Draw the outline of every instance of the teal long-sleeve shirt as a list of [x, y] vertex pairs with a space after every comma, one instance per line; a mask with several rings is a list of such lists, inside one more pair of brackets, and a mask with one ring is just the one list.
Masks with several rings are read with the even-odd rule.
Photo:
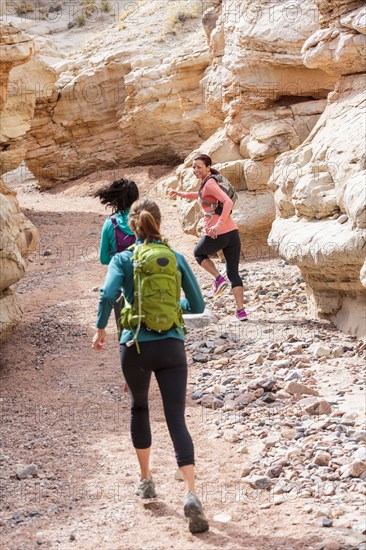
[[[110, 217], [108, 217], [105, 222], [102, 229], [100, 245], [100, 260], [101, 264], [106, 265], [110, 264], [111, 259], [116, 253], [116, 244], [114, 231], [114, 227]], [[114, 215], [119, 227], [125, 233], [130, 235], [134, 234], [130, 227], [128, 223], [128, 217], [130, 209], [126, 209], [126, 210], [118, 212]]]
[[[124, 296], [129, 303], [133, 303], [134, 295], [133, 270], [133, 266], [131, 261], [132, 251], [128, 250], [115, 254], [109, 264], [107, 273], [103, 288], [101, 289], [96, 326], [102, 329], [106, 327], [109, 319], [118, 290], [122, 288]], [[182, 276], [182, 288], [185, 295], [180, 301], [183, 313], [202, 313], [206, 307], [197, 281], [190, 267], [182, 254], [174, 251], [177, 259], [178, 267]], [[173, 329], [162, 335], [142, 327], [137, 337], [139, 342], [171, 338], [184, 339], [184, 334], [183, 329], [177, 328]], [[129, 330], [124, 329], [121, 334], [120, 343], [125, 343], [133, 338], [133, 332]]]

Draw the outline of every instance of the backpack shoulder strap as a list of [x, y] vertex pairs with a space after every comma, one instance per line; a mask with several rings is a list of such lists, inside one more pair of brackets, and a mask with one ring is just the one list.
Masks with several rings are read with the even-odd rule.
[[113, 214], [110, 218], [113, 225], [115, 229], [118, 227], [118, 224], [116, 219], [114, 215]]
[[209, 174], [202, 182], [199, 189], [198, 193], [200, 202], [205, 205], [208, 206], [212, 206], [218, 203], [216, 202], [210, 202], [203, 199], [202, 195], [202, 191], [204, 186], [207, 182], [211, 178], [215, 180], [218, 185], [218, 178], [216, 174]]

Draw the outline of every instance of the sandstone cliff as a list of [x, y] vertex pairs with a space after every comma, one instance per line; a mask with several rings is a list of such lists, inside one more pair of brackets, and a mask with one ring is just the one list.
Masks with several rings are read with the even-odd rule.
[[366, 9], [363, 2], [328, 1], [318, 3], [321, 19], [322, 29], [309, 38], [303, 46], [304, 63], [312, 67], [322, 66], [331, 74], [341, 75], [334, 92], [329, 95], [327, 107], [307, 139], [293, 152], [284, 153], [277, 159], [271, 185], [275, 192], [277, 215], [269, 239], [270, 244], [282, 257], [299, 266], [306, 282], [310, 313], [333, 320], [343, 330], [365, 337], [366, 331], [366, 293], [365, 289], [366, 221], [365, 95]]
[[204, 104], [200, 82], [205, 75], [209, 62], [209, 53], [204, 33], [196, 31], [201, 19], [202, 2], [194, 1], [180, 3], [138, 2], [120, 16], [120, 20], [98, 35], [83, 48], [57, 67], [59, 75], [54, 92], [38, 101], [36, 114], [28, 138], [27, 164], [44, 188], [100, 169], [120, 167], [137, 164], [174, 163], [182, 159], [196, 146], [211, 135], [220, 125], [220, 120], [208, 112]]
[[[35, 50], [32, 39], [10, 24], [0, 24], [1, 35], [0, 42], [0, 70], [2, 86], [1, 90], [0, 117], [0, 150], [1, 170], [0, 175], [16, 167], [23, 160], [26, 148], [23, 140], [33, 115], [36, 98], [36, 94], [34, 86], [35, 82], [41, 82], [42, 71], [48, 74], [43, 65], [38, 65], [36, 60], [32, 61]], [[16, 325], [20, 321], [21, 311], [13, 286], [24, 276], [26, 267], [26, 258], [36, 247], [38, 240], [38, 231], [28, 219], [21, 213], [15, 193], [7, 188], [0, 177], [0, 339], [4, 338]], [[27, 67], [23, 74], [18, 71], [19, 64]]]
[[[317, 8], [313, 1], [302, 2], [301, 8], [290, 8], [288, 3], [264, 1], [259, 4], [248, 2], [232, 2], [224, 0], [221, 4], [208, 9], [203, 20], [208, 39], [211, 63], [210, 70], [202, 82], [208, 107], [211, 113], [222, 120], [223, 127], [195, 150], [209, 154], [239, 191], [239, 206], [234, 214], [242, 239], [243, 251], [246, 256], [262, 255], [267, 247], [267, 239], [275, 214], [273, 194], [268, 185], [276, 157], [283, 152], [296, 149], [308, 136], [325, 107], [327, 94], [334, 88], [336, 77], [329, 75], [320, 68], [309, 68], [304, 65], [301, 53], [301, 49], [306, 39], [319, 29]], [[197, 207], [179, 199], [178, 204], [183, 227], [186, 231], [196, 233], [199, 229], [199, 212]], [[179, 185], [184, 189], [198, 188], [192, 174], [191, 161], [193, 155], [189, 155], [177, 174], [179, 180], [172, 185]]]

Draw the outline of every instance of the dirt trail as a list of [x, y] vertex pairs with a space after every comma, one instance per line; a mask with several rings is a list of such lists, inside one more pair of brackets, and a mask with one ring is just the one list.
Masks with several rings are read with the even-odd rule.
[[[269, 497], [260, 492], [255, 499], [248, 499], [240, 480], [244, 460], [233, 444], [221, 439], [210, 439], [211, 427], [206, 423], [199, 406], [192, 401], [188, 390], [187, 420], [196, 448], [198, 487], [211, 523], [210, 532], [197, 536], [189, 534], [182, 512], [183, 484], [174, 479], [175, 465], [173, 449], [165, 424], [161, 403], [155, 381], [151, 389], [151, 414], [153, 434], [153, 472], [157, 482], [158, 498], [152, 502], [142, 502], [135, 494], [137, 467], [129, 436], [129, 406], [127, 394], [123, 393], [114, 325], [110, 322], [106, 352], [96, 353], [90, 348], [98, 300], [97, 288], [101, 285], [106, 269], [99, 264], [97, 253], [100, 232], [105, 216], [105, 210], [89, 196], [95, 182], [77, 188], [71, 185], [58, 192], [40, 193], [29, 182], [18, 186], [19, 198], [26, 214], [40, 230], [41, 242], [18, 289], [24, 311], [24, 318], [18, 329], [2, 346], [2, 413], [3, 435], [1, 440], [3, 509], [1, 514], [2, 546], [9, 549], [49, 548], [162, 550], [167, 548], [186, 549], [288, 549], [319, 548], [324, 535], [297, 503], [289, 502], [277, 507], [267, 508]], [[160, 200], [163, 212], [163, 233], [168, 234], [172, 245], [184, 253], [202, 282], [209, 281], [191, 260], [195, 238], [182, 234], [174, 204], [166, 200]], [[31, 463], [38, 465], [38, 475], [20, 481], [14, 476], [19, 467]], [[227, 523], [213, 520], [214, 515], [229, 512], [232, 520]], [[203, 366], [190, 363], [191, 376]], [[147, 177], [143, 170], [137, 172], [137, 177]]]

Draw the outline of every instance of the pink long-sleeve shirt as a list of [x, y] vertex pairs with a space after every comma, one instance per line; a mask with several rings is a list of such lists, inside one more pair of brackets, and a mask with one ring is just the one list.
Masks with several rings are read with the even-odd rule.
[[[226, 233], [231, 231], [237, 229], [237, 226], [230, 216], [233, 202], [217, 183], [214, 178], [209, 178], [202, 189], [202, 198], [211, 203], [220, 201], [223, 205], [223, 209], [221, 215], [215, 214], [212, 215], [212, 212], [215, 208], [215, 206], [208, 206], [203, 203], [201, 203], [202, 212], [204, 217], [205, 230], [206, 234], [208, 229], [216, 225], [218, 228], [218, 235]], [[192, 200], [200, 198], [198, 192], [181, 193], [180, 196], [185, 199]]]

